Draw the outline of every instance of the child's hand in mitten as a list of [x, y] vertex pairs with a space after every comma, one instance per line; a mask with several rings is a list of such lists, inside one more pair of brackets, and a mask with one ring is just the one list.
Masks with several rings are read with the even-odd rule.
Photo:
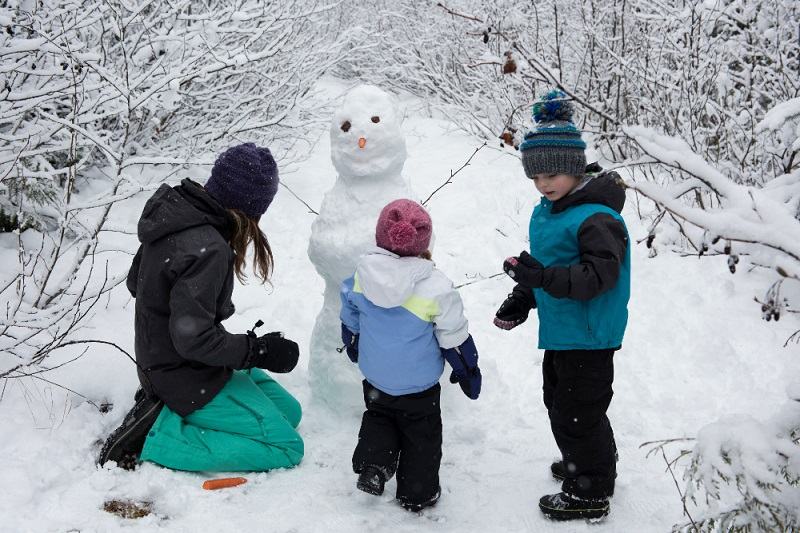
[[525, 322], [531, 309], [536, 307], [535, 298], [531, 289], [518, 283], [497, 311], [493, 322], [499, 329], [509, 330]]
[[358, 362], [358, 346], [359, 334], [351, 332], [344, 324], [341, 324], [341, 337], [349, 359], [354, 363]]
[[466, 396], [473, 400], [477, 399], [480, 393], [482, 381], [482, 377], [478, 364], [478, 353], [471, 335], [461, 344], [456, 347], [446, 349], [442, 349], [443, 356], [453, 368], [450, 378], [450, 383], [458, 383]]
[[543, 280], [544, 266], [527, 252], [523, 251], [518, 257], [510, 257], [505, 260], [503, 264], [503, 270], [513, 279], [518, 283], [524, 286], [534, 288], [538, 288], [542, 287]]

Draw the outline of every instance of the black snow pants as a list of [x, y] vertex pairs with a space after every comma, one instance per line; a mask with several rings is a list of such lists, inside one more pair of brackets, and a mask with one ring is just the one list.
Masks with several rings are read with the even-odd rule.
[[363, 467], [369, 465], [374, 466], [383, 472], [387, 480], [396, 472], [397, 476], [397, 499], [414, 504], [428, 501], [439, 491], [439, 471], [442, 454], [442, 426], [440, 404], [440, 387], [438, 383], [429, 389], [418, 393], [396, 396], [389, 395], [377, 389], [364, 380], [363, 385], [365, 402], [367, 409], [363, 414], [358, 443], [353, 456], [353, 470], [359, 474]]
[[593, 499], [605, 498], [613, 495], [616, 472], [616, 447], [612, 428], [606, 413], [613, 395], [613, 349], [603, 350], [545, 350], [543, 364], [543, 399], [549, 415], [552, 431], [561, 453], [567, 475], [562, 486], [563, 491], [578, 497]]

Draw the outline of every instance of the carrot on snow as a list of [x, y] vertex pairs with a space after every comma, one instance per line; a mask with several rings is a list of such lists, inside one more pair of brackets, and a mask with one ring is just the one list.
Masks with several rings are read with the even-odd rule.
[[248, 479], [241, 477], [232, 477], [230, 478], [210, 479], [205, 481], [202, 486], [203, 489], [208, 490], [213, 490], [234, 487], [246, 483]]

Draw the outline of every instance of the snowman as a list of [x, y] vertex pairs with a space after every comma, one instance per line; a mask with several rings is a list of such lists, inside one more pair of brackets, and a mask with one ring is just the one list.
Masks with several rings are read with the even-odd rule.
[[392, 200], [412, 197], [409, 184], [401, 175], [406, 156], [405, 140], [400, 129], [399, 112], [391, 97], [379, 88], [362, 84], [350, 91], [334, 115], [330, 130], [332, 162], [338, 174], [335, 184], [324, 196], [319, 215], [313, 224], [308, 251], [310, 259], [325, 282], [324, 302], [313, 329], [310, 346], [309, 375], [314, 396], [333, 406], [350, 406], [354, 408], [362, 403], [361, 376], [356, 366], [337, 350], [341, 345], [339, 312], [341, 305], [339, 291], [341, 282], [354, 273], [359, 256], [375, 245], [375, 226], [381, 209]]

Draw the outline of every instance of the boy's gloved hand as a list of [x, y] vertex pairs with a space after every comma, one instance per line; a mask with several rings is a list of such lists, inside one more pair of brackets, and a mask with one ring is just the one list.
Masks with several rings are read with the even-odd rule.
[[358, 346], [359, 334], [351, 332], [344, 324], [341, 324], [341, 337], [345, 347], [349, 359], [354, 363], [358, 362]]
[[257, 367], [277, 373], [288, 373], [294, 369], [299, 359], [299, 348], [296, 342], [284, 338], [282, 332], [272, 332], [256, 338], [254, 335], [250, 336], [250, 352], [245, 368]]
[[442, 349], [443, 356], [451, 366], [453, 370], [450, 376], [450, 383], [459, 383], [462, 390], [467, 397], [473, 400], [477, 399], [480, 393], [482, 380], [481, 372], [478, 366], [478, 353], [471, 335], [461, 344], [457, 347], [446, 349]]
[[522, 251], [518, 257], [510, 257], [505, 260], [503, 264], [503, 270], [518, 283], [524, 286], [532, 288], [541, 288], [543, 283], [544, 266], [526, 251]]
[[530, 310], [536, 307], [535, 298], [531, 289], [518, 283], [499, 308], [493, 321], [494, 325], [501, 329], [510, 330], [526, 321], [529, 314]]

